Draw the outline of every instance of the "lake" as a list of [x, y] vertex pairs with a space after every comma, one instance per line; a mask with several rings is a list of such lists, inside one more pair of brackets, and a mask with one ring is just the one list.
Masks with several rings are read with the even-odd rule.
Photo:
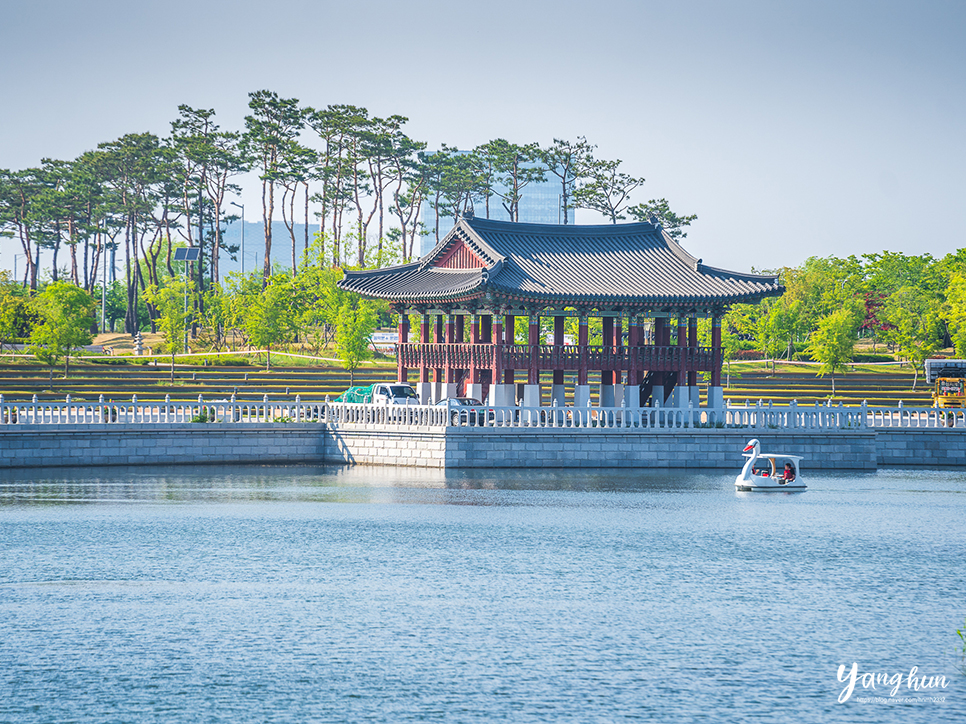
[[[809, 491], [799, 494], [736, 494], [732, 472], [526, 470], [459, 472], [374, 468], [224, 466], [0, 471], [0, 722], [408, 722], [584, 722], [655, 721], [928, 722], [966, 720], [966, 679], [957, 631], [966, 623], [966, 471], [885, 469], [872, 473], [808, 473]], [[856, 677], [852, 694], [844, 698], [854, 662]]]

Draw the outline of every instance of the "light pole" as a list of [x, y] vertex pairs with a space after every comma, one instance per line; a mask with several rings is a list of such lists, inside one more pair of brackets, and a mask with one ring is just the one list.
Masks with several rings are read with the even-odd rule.
[[244, 246], [245, 224], [245, 219], [244, 204], [239, 204], [235, 202], [231, 202], [229, 203], [241, 209], [241, 249], [240, 253], [241, 265], [241, 272], [244, 276]]
[[13, 270], [14, 281], [17, 281], [18, 277], [17, 268], [17, 258], [25, 256], [22, 254], [13, 254], [14, 259]]
[[[184, 290], [184, 311], [185, 321], [187, 318], [187, 299], [188, 291], [187, 286], [188, 270], [188, 266], [190, 262], [198, 260], [200, 255], [200, 247], [180, 247], [175, 250], [174, 261], [183, 261], [185, 265], [183, 278]], [[185, 325], [184, 342], [184, 349], [187, 350], [187, 346], [188, 334], [187, 325]]]
[[108, 257], [106, 245], [101, 238], [102, 249], [101, 247], [102, 265], [102, 284], [101, 317], [101, 332], [102, 334], [106, 332], [106, 293], [107, 263]]

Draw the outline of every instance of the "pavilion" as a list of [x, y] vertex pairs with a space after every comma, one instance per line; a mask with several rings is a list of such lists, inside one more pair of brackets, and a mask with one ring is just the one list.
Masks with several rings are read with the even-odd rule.
[[[540, 371], [552, 371], [551, 404], [564, 405], [564, 373], [575, 372], [574, 405], [587, 406], [591, 401], [590, 372], [600, 371], [600, 406], [699, 406], [698, 372], [710, 372], [707, 406], [723, 406], [721, 320], [730, 304], [755, 302], [784, 292], [776, 276], [739, 273], [710, 267], [687, 253], [653, 218], [651, 223], [588, 226], [527, 224], [480, 219], [466, 214], [431, 252], [415, 262], [383, 269], [345, 272], [340, 288], [390, 302], [393, 312], [399, 314], [398, 379], [406, 382], [410, 368], [419, 370], [418, 392], [422, 403], [464, 394], [496, 406], [541, 405]], [[698, 347], [698, 317], [711, 319], [711, 347]], [[601, 318], [602, 346], [589, 345], [588, 319]], [[565, 344], [564, 318], [577, 318], [577, 344]], [[540, 344], [541, 318], [552, 318], [552, 344]], [[516, 317], [528, 318], [527, 340], [514, 339]], [[409, 318], [412, 314], [419, 318], [418, 340], [410, 341]]]

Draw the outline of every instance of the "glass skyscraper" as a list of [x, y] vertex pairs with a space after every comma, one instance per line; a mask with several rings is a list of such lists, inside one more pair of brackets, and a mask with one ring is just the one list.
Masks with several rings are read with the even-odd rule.
[[[563, 224], [562, 193], [562, 184], [560, 178], [547, 170], [544, 182], [532, 182], [523, 188], [519, 205], [519, 221], [522, 223]], [[427, 233], [421, 237], [420, 252], [421, 257], [428, 253], [436, 246], [435, 225], [435, 213], [429, 203], [424, 200], [420, 214], [422, 223]], [[510, 219], [499, 195], [492, 195], [489, 201], [489, 218], [506, 221]], [[439, 239], [442, 240], [455, 224], [454, 217], [441, 217], [439, 221]], [[474, 214], [479, 218], [487, 218], [485, 201], [480, 198], [473, 198]], [[574, 224], [574, 209], [568, 209], [568, 222]], [[501, 193], [506, 193], [506, 187], [498, 184], [494, 189]]]

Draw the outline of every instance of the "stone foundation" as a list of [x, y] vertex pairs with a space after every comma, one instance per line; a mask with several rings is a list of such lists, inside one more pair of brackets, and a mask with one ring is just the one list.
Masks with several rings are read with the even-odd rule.
[[959, 430], [772, 431], [704, 429], [661, 431], [643, 429], [420, 427], [355, 425], [327, 428], [319, 423], [277, 424], [185, 424], [91, 425], [36, 425], [0, 426], [0, 468], [49, 466], [202, 463], [257, 463], [278, 464], [310, 462], [445, 468], [468, 467], [580, 467], [715, 468], [736, 470], [742, 463], [741, 448], [750, 437], [759, 437], [764, 451], [791, 452], [805, 456], [804, 469], [873, 469], [879, 465], [966, 465], [966, 436]]

